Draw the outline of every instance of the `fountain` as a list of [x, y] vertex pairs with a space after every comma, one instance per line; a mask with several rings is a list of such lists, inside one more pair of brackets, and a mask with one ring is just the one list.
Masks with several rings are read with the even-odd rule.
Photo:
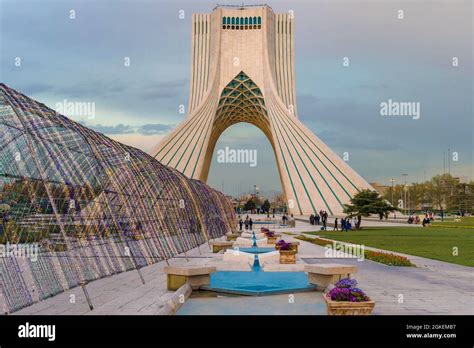
[[[309, 283], [307, 274], [304, 272], [269, 272], [262, 269], [265, 262], [271, 262], [276, 259], [270, 254], [277, 252], [274, 247], [258, 247], [263, 244], [263, 240], [267, 238], [257, 239], [260, 234], [256, 234], [252, 231], [237, 239], [237, 244], [249, 244], [252, 247], [245, 247], [232, 250], [227, 250], [223, 258], [227, 261], [241, 263], [251, 263], [251, 255], [253, 255], [253, 263], [251, 266], [251, 271], [219, 271], [211, 274], [210, 284], [200, 289], [222, 293], [257, 296], [299, 292], [315, 290], [315, 286]], [[251, 243], [244, 243], [241, 239], [239, 243], [239, 238], [252, 241]]]

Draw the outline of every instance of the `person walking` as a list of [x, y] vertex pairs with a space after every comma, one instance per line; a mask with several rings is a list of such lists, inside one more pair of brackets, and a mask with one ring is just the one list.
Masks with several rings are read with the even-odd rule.
[[351, 223], [351, 220], [348, 216], [348, 218], [346, 218], [346, 232], [349, 232], [347, 231], [352, 229]]
[[249, 223], [249, 227], [252, 232], [253, 229], [253, 222], [251, 218], [250, 217]]
[[247, 217], [244, 224], [245, 224], [245, 230], [248, 230], [249, 225], [249, 221]]
[[315, 219], [316, 225], [320, 226], [318, 225], [320, 225], [320, 220], [321, 218], [319, 214], [316, 214]]
[[311, 225], [314, 225], [314, 216], [312, 213], [309, 218], [309, 221]]
[[243, 225], [243, 220], [241, 219], [240, 218], [239, 223], [240, 231], [242, 231]]
[[334, 226], [333, 231], [338, 231], [338, 218], [335, 218], [334, 222]]

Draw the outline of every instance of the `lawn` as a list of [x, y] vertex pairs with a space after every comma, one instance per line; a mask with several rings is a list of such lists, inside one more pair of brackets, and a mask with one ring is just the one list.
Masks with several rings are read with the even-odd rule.
[[474, 229], [474, 217], [464, 217], [459, 221], [455, 222], [453, 218], [448, 220], [446, 218], [443, 222], [439, 219], [435, 221], [431, 224], [431, 226], [436, 227], [440, 227], [461, 228], [470, 228]]
[[[363, 244], [366, 246], [413, 255], [474, 267], [474, 228], [461, 228], [439, 227], [418, 228], [406, 227], [367, 227], [357, 231], [342, 232], [340, 231], [327, 231], [307, 232], [306, 234], [318, 235], [319, 237], [352, 243]], [[458, 255], [453, 255], [453, 248], [457, 247]]]

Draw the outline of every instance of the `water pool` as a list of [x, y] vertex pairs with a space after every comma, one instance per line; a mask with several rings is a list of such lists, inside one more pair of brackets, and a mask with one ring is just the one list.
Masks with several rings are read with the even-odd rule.
[[276, 249], [274, 248], [263, 248], [255, 247], [256, 246], [249, 248], [240, 248], [237, 250], [244, 252], [255, 254], [267, 253], [269, 252], [276, 251]]
[[261, 271], [254, 266], [254, 271], [249, 272], [241, 271], [219, 271], [211, 274], [210, 285], [201, 288], [207, 290], [224, 293], [244, 295], [254, 296], [258, 296], [297, 292], [312, 291], [317, 288], [308, 282], [308, 278], [306, 272], [265, 272]]

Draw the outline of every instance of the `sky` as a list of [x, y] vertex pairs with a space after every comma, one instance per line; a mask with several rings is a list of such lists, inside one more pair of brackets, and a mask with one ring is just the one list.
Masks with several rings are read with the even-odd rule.
[[[295, 11], [295, 54], [297, 105], [300, 120], [339, 155], [348, 154], [348, 164], [369, 182], [390, 183], [391, 177], [402, 183], [402, 173], [408, 174], [408, 182], [422, 181], [442, 172], [450, 149], [452, 174], [473, 177], [473, 118], [472, 1], [449, 0], [435, 1], [363, 1], [341, 0], [309, 1], [267, 1], [275, 12]], [[0, 0], [1, 31], [0, 40], [0, 81], [54, 109], [64, 102], [94, 103], [94, 115], [63, 112], [69, 117], [116, 140], [148, 151], [187, 116], [180, 112], [180, 105], [188, 106], [192, 12], [211, 12], [217, 3], [208, 1], [96, 0], [35, 0]], [[256, 184], [261, 192], [271, 194], [282, 190], [271, 145], [260, 130], [249, 124], [237, 124], [227, 129], [218, 140], [208, 179], [210, 185], [231, 195], [252, 191]], [[257, 150], [257, 166], [217, 163], [216, 152], [224, 147]], [[389, 100], [420, 103], [420, 118], [380, 115], [380, 104]], [[349, 66], [343, 66], [343, 57], [349, 57]], [[242, 4], [220, 0], [219, 3]], [[454, 56], [459, 64], [453, 67]], [[247, 0], [246, 4], [261, 3]]]

